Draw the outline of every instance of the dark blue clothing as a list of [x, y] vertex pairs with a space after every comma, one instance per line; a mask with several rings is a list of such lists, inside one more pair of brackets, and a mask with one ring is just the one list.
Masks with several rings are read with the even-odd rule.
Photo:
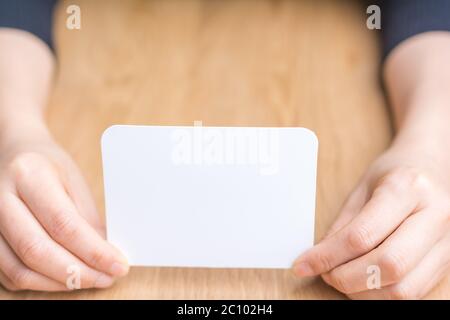
[[52, 47], [52, 34], [53, 10], [56, 0], [0, 0], [0, 27], [4, 27], [20, 29], [32, 33], [41, 39], [51, 47]]
[[450, 31], [450, 0], [385, 0], [380, 3], [381, 13], [381, 31], [385, 56], [402, 41], [408, 38], [418, 34], [430, 31]]
[[[381, 9], [381, 29], [384, 52], [384, 57], [402, 41], [417, 34], [429, 31], [450, 31], [450, 0], [380, 0], [371, 2], [380, 5]], [[52, 48], [52, 38], [51, 34], [52, 26], [52, 13], [56, 0], [0, 0], [0, 26], [21, 29], [32, 33], [41, 39]]]

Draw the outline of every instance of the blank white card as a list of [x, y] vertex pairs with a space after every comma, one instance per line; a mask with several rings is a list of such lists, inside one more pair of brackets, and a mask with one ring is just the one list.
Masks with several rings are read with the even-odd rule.
[[239, 268], [289, 268], [298, 255], [313, 245], [317, 156], [318, 142], [313, 132], [303, 128], [211, 127], [202, 127], [200, 122], [191, 127], [159, 126], [112, 126], [105, 131], [102, 137], [102, 149], [108, 240], [122, 250], [128, 258], [131, 265]]

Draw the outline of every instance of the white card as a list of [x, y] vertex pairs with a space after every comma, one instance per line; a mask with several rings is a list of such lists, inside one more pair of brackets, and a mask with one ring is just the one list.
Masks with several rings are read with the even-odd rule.
[[289, 268], [299, 254], [313, 245], [317, 154], [318, 142], [314, 133], [303, 128], [211, 127], [203, 127], [197, 123], [191, 127], [159, 126], [128, 126], [116, 125], [107, 129], [102, 136], [102, 149], [108, 240], [122, 250], [128, 258], [131, 265], [239, 268]]

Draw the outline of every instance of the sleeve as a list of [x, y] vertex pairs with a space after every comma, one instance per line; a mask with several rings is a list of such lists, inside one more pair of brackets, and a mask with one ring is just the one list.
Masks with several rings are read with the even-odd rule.
[[380, 3], [381, 13], [381, 27], [384, 53], [385, 58], [395, 47], [408, 38], [421, 33], [431, 31], [450, 31], [450, 0], [385, 0]]
[[52, 22], [53, 10], [56, 0], [0, 0], [0, 28], [2, 27], [13, 28], [28, 31], [44, 41], [49, 47], [53, 49], [52, 38]]

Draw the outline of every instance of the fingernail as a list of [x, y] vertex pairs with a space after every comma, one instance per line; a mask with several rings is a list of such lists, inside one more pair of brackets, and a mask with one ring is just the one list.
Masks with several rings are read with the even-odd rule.
[[111, 274], [115, 276], [121, 277], [126, 275], [127, 274], [129, 269], [128, 265], [126, 265], [122, 263], [115, 262], [111, 265], [110, 272]]
[[113, 284], [114, 280], [113, 278], [105, 274], [101, 274], [97, 279], [94, 285], [94, 287], [99, 288], [105, 288], [109, 287]]
[[301, 277], [312, 276], [314, 275], [314, 271], [309, 263], [305, 262], [299, 262], [294, 264], [294, 271], [296, 275]]

